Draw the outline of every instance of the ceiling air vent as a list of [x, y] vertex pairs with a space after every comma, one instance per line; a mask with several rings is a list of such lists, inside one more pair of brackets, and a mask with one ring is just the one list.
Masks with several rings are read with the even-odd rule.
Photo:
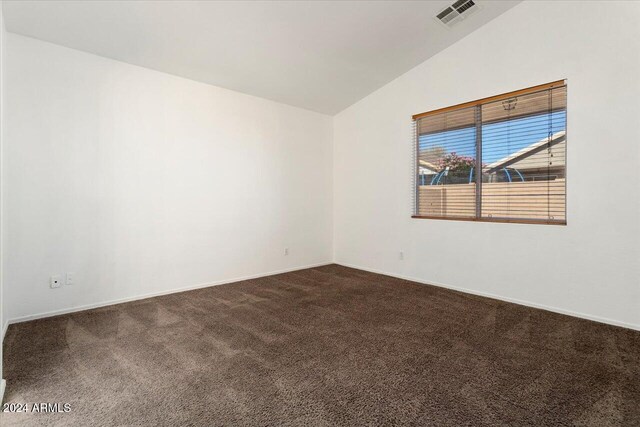
[[439, 21], [449, 27], [453, 26], [457, 23], [478, 10], [479, 8], [474, 0], [458, 0], [440, 12], [436, 17]]

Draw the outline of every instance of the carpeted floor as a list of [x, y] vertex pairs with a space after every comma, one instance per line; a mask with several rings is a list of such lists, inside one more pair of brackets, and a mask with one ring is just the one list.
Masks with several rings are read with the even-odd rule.
[[2, 414], [1, 425], [148, 426], [287, 425], [338, 426], [381, 425], [494, 426], [590, 425], [599, 427], [640, 425], [640, 333], [530, 308], [333, 265], [165, 296], [9, 326], [4, 345], [5, 377], [8, 383], [5, 402], [70, 402], [71, 412], [64, 414]]

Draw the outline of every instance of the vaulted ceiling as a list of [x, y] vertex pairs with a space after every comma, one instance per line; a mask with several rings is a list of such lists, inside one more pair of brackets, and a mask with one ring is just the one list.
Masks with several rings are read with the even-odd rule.
[[452, 1], [232, 1], [4, 1], [3, 8], [6, 29], [12, 32], [110, 58], [327, 114], [335, 114], [414, 67], [514, 6], [520, 1], [479, 1], [481, 9], [452, 28], [445, 27], [433, 17]]

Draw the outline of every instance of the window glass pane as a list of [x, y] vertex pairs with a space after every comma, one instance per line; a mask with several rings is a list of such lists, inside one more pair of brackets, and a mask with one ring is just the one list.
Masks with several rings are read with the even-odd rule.
[[427, 117], [419, 120], [418, 151], [419, 168], [418, 175], [418, 215], [445, 217], [475, 217], [475, 186], [474, 169], [476, 157], [475, 107]]
[[566, 138], [566, 92], [565, 87], [486, 104], [482, 106], [482, 163], [483, 169], [482, 184], [482, 217], [493, 218], [548, 220], [565, 220]]

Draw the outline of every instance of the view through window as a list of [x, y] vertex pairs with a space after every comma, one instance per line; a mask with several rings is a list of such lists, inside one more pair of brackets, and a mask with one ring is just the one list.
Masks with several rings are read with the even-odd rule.
[[566, 83], [560, 81], [414, 116], [416, 136], [416, 177], [414, 218], [458, 219], [513, 222], [566, 223]]

